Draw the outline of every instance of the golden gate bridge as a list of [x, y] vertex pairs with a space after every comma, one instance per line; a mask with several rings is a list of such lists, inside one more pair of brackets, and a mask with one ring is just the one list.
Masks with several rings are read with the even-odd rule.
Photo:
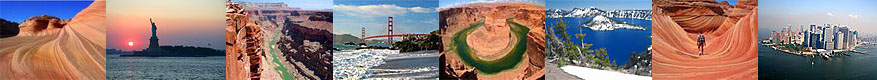
[[364, 42], [366, 39], [379, 38], [387, 38], [387, 43], [392, 43], [393, 39], [393, 37], [402, 37], [403, 39], [403, 40], [409, 37], [416, 36], [427, 36], [431, 34], [417, 34], [413, 33], [399, 34], [394, 34], [393, 32], [394, 24], [393, 20], [394, 20], [392, 16], [389, 17], [388, 18], [387, 29], [387, 33], [388, 34], [384, 35], [366, 36], [365, 28], [366, 27], [362, 26], [361, 40]]

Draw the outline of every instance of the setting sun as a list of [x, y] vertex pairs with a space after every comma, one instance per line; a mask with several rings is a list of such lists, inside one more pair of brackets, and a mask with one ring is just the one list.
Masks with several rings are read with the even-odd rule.
[[133, 42], [129, 41], [128, 44], [128, 46], [133, 46], [135, 44]]

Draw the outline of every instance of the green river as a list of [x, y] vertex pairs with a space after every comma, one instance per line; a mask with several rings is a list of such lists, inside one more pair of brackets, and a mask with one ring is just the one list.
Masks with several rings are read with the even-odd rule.
[[[475, 67], [478, 72], [489, 74], [495, 74], [501, 72], [505, 70], [514, 69], [518, 63], [520, 63], [525, 55], [527, 44], [526, 46], [527, 41], [526, 36], [530, 29], [526, 26], [522, 25], [515, 22], [510, 18], [506, 20], [506, 24], [510, 26], [511, 31], [511, 35], [513, 35], [516, 41], [512, 41], [515, 43], [508, 43], [512, 46], [510, 50], [506, 55], [499, 59], [490, 61], [481, 59], [472, 54], [476, 54], [474, 49], [471, 49], [467, 43], [467, 37], [476, 29], [482, 26], [485, 22], [481, 21], [466, 28], [458, 32], [454, 35], [452, 44], [451, 45], [458, 54], [463, 61], [467, 65]], [[503, 50], [509, 50], [508, 48]]]

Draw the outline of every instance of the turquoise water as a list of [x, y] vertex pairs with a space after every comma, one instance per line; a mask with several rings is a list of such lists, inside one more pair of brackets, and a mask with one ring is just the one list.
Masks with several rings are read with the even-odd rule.
[[[473, 49], [471, 49], [467, 43], [467, 38], [471, 32], [480, 27], [485, 23], [482, 21], [474, 24], [456, 33], [454, 37], [452, 46], [453, 46], [455, 51], [463, 62], [470, 66], [475, 67], [476, 70], [481, 73], [492, 74], [498, 73], [510, 69], [515, 69], [516, 65], [520, 63], [525, 55], [527, 44], [526, 46], [527, 41], [526, 37], [529, 30], [528, 26], [521, 25], [515, 22], [511, 19], [507, 19], [506, 24], [510, 26], [511, 32], [513, 36], [516, 43], [511, 44], [511, 48], [507, 55], [499, 59], [491, 61], [479, 59], [475, 54]], [[503, 44], [502, 42], [497, 44]]]
[[[646, 28], [647, 30], [618, 29], [610, 31], [595, 31], [590, 29], [586, 27], [582, 27], [582, 33], [586, 34], [584, 42], [589, 44], [593, 44], [590, 49], [606, 48], [610, 61], [617, 61], [618, 66], [619, 65], [627, 64], [626, 63], [632, 52], [641, 53], [646, 51], [648, 47], [652, 45], [650, 36], [652, 35], [651, 29], [652, 27], [651, 20], [636, 19], [626, 18], [610, 18], [617, 20], [624, 21], [630, 24], [641, 26]], [[588, 21], [594, 17], [564, 17], [564, 23], [570, 26], [566, 30], [574, 41], [572, 41], [576, 44], [581, 44], [581, 40], [574, 39], [579, 32], [579, 29], [576, 27], [581, 27], [580, 25]], [[552, 28], [557, 25], [554, 24], [560, 18], [547, 18], [545, 20], [547, 28]], [[562, 34], [556, 34], [559, 38]]]

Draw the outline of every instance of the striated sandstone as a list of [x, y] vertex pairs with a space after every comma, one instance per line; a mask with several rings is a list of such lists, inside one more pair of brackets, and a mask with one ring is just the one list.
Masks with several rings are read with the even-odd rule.
[[5, 38], [0, 38], [0, 79], [5, 80], [13, 80], [17, 79], [28, 80], [58, 80], [67, 79], [102, 80], [106, 79], [106, 49], [106, 28], [105, 5], [106, 1], [102, 0], [96, 0], [87, 7], [75, 15], [73, 19], [63, 20], [53, 17], [44, 15], [29, 18], [18, 27], [22, 28], [17, 36]]
[[[653, 10], [655, 10], [653, 18], [653, 48], [654, 52], [653, 57], [653, 79], [757, 79], [758, 75], [757, 42], [756, 42], [758, 22], [757, 0], [740, 0], [737, 5], [732, 6], [724, 2], [717, 2], [709, 0], [654, 0]], [[703, 55], [699, 55], [699, 51], [696, 40], [699, 34], [705, 35], [705, 43]]]
[[263, 57], [264, 53], [262, 49], [261, 43], [263, 43], [262, 32], [262, 28], [257, 24], [249, 19], [248, 15], [243, 8], [238, 4], [230, 1], [226, 3], [226, 22], [227, 20], [226, 27], [226, 75], [227, 79], [234, 80], [259, 79], [263, 78], [270, 79], [277, 76], [262, 76], [262, 72], [263, 70], [262, 65], [264, 60]]

